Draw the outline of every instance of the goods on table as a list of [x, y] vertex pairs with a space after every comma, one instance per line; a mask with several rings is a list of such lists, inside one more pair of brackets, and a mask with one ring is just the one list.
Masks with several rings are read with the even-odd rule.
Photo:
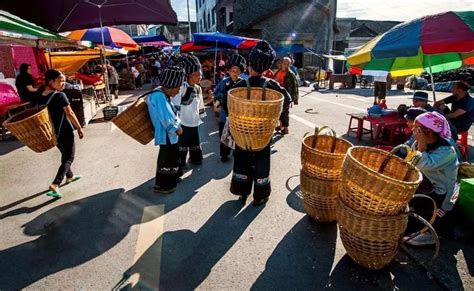
[[283, 105], [283, 95], [274, 90], [263, 88], [247, 87], [249, 88], [237, 88], [231, 89], [228, 93], [228, 104], [230, 127], [231, 134], [237, 146], [243, 149], [251, 151], [259, 151], [266, 147], [269, 143], [273, 135], [275, 128], [278, 124]]
[[35, 152], [43, 152], [48, 150], [57, 145], [57, 139], [55, 131], [49, 115], [48, 108], [45, 106], [37, 108], [31, 108], [14, 115], [5, 121], [3, 124], [15, 137]]
[[154, 139], [154, 130], [153, 125], [150, 119], [146, 102], [142, 97], [151, 92], [149, 92], [143, 95], [135, 102], [120, 114], [113, 118], [112, 122], [118, 127], [125, 133], [130, 136], [137, 141], [144, 145], [148, 144], [152, 140]]
[[471, 164], [467, 162], [464, 162], [459, 165], [459, 174], [460, 174], [466, 177], [470, 178], [474, 178], [474, 164]]

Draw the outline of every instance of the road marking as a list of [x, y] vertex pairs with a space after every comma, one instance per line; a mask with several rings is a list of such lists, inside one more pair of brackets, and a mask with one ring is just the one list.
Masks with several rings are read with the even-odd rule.
[[290, 114], [289, 117], [292, 118], [297, 121], [313, 129], [316, 127], [317, 127], [317, 125], [305, 119], [293, 114]]
[[[142, 217], [142, 223], [140, 224], [134, 258], [128, 281], [132, 287], [139, 287], [142, 289], [149, 289], [151, 290], [158, 289], [160, 274], [161, 254], [162, 240], [161, 235], [163, 234], [164, 222], [164, 205], [145, 206]], [[140, 262], [137, 266], [136, 264], [140, 259]], [[144, 255], [146, 251], [146, 257]]]

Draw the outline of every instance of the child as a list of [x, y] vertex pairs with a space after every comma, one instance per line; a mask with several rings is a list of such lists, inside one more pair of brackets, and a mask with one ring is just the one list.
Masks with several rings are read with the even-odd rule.
[[160, 82], [161, 86], [147, 98], [147, 102], [149, 114], [154, 127], [154, 132], [155, 144], [160, 146], [157, 164], [156, 176], [154, 190], [157, 193], [166, 194], [173, 193], [179, 180], [179, 155], [178, 136], [182, 134], [181, 122], [176, 113], [176, 108], [171, 102], [171, 98], [178, 93], [183, 82], [184, 72], [181, 67], [172, 66], [163, 71], [160, 77]]

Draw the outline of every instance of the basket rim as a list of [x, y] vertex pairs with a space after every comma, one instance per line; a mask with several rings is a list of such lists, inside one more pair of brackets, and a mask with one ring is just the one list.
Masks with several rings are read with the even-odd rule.
[[[251, 103], [278, 103], [282, 101], [283, 101], [284, 97], [283, 94], [275, 90], [267, 88], [265, 90], [272, 92], [274, 92], [280, 96], [281, 97], [275, 100], [264, 100], [266, 101], [260, 100], [251, 100], [243, 98], [230, 94], [232, 91], [243, 90], [243, 89], [247, 90], [247, 87], [236, 87], [238, 88], [233, 88], [229, 90], [228, 94], [229, 98], [233, 99], [231, 98], [239, 99], [239, 101], [245, 101]], [[250, 87], [251, 91], [253, 89], [263, 89], [260, 87]]]
[[325, 155], [333, 156], [334, 157], [338, 157], [345, 156], [351, 148], [355, 147], [354, 146], [352, 143], [344, 139], [337, 137], [333, 137], [336, 138], [338, 140], [340, 140], [349, 144], [350, 146], [347, 152], [345, 153], [332, 153], [324, 151], [319, 150], [315, 148], [313, 148], [309, 146], [305, 143], [306, 139], [313, 137], [315, 135], [310, 135], [305, 137], [304, 136], [302, 143], [304, 147], [310, 151], [324, 154]]
[[418, 173], [418, 178], [417, 180], [412, 182], [399, 180], [383, 174], [376, 171], [368, 167], [362, 163], [352, 155], [352, 151], [354, 150], [358, 150], [362, 149], [372, 151], [380, 152], [386, 155], [391, 154], [385, 151], [366, 146], [353, 146], [348, 150], [347, 154], [347, 158], [349, 158], [353, 161], [360, 166], [364, 168], [364, 170], [368, 171], [372, 174], [378, 175], [382, 176], [391, 182], [403, 184], [408, 185], [416, 185], [422, 182], [422, 176], [420, 172], [416, 167], [404, 160], [396, 156], [393, 156], [398, 159], [403, 163], [410, 167]]
[[46, 105], [42, 105], [38, 107], [41, 108], [38, 112], [28, 117], [17, 121], [11, 122], [9, 122], [9, 121], [17, 116], [17, 115], [22, 114], [27, 111], [32, 111], [37, 109], [35, 107], [26, 109], [26, 110], [19, 112], [10, 117], [3, 122], [2, 125], [6, 127], [9, 125], [15, 125], [19, 123], [20, 122], [24, 122], [24, 121], [32, 118], [35, 117], [43, 112], [47, 107]]
[[377, 221], [375, 222], [386, 221], [397, 221], [401, 219], [405, 216], [408, 216], [408, 205], [405, 210], [407, 212], [402, 212], [398, 214], [392, 215], [385, 215], [377, 216], [369, 214], [364, 213], [356, 210], [347, 205], [338, 195], [337, 203], [340, 208], [344, 211], [349, 213], [353, 216], [366, 220]]

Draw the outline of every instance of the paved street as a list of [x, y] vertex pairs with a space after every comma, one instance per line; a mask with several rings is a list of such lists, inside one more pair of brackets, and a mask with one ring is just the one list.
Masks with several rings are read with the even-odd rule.
[[[0, 142], [0, 290], [25, 288], [33, 290], [107, 290], [124, 288], [174, 290], [200, 289], [205, 290], [317, 290], [325, 288], [337, 290], [437, 290], [446, 287], [403, 252], [386, 270], [372, 271], [359, 267], [349, 259], [339, 239], [336, 224], [316, 224], [304, 214], [299, 188], [300, 150], [302, 136], [316, 125], [328, 125], [342, 135], [347, 132], [348, 112], [363, 112], [372, 104], [371, 90], [337, 90], [321, 93], [302, 87], [300, 104], [290, 111], [290, 134], [284, 137], [275, 136], [272, 151], [272, 196], [265, 207], [253, 207], [250, 198], [245, 206], [229, 192], [232, 163], [220, 163], [217, 126], [210, 107], [201, 132], [203, 143], [204, 161], [202, 166], [191, 166], [174, 194], [158, 195], [153, 193], [154, 178], [158, 148], [151, 143], [145, 147], [127, 136], [109, 122], [97, 121], [87, 126], [85, 139], [77, 140], [76, 159], [72, 168], [82, 179], [62, 189], [63, 199], [53, 200], [43, 194], [57, 170], [60, 152], [55, 149], [38, 154], [12, 140]], [[474, 259], [472, 247], [465, 250], [465, 259], [455, 286], [473, 287]], [[392, 90], [388, 98], [388, 105], [395, 108], [402, 103], [410, 104], [409, 95]], [[451, 260], [440, 264], [458, 264]], [[474, 150], [470, 147], [472, 161]]]

